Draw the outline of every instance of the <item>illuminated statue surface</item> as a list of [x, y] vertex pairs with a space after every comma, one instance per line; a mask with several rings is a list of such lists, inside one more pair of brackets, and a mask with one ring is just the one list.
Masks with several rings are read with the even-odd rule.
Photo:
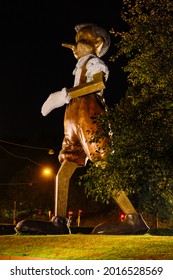
[[[51, 94], [44, 103], [41, 110], [43, 116], [45, 116], [53, 110], [66, 104], [66, 109], [64, 119], [64, 137], [61, 150], [59, 154], [59, 159], [61, 167], [57, 175], [58, 191], [57, 196], [59, 197], [57, 202], [59, 209], [57, 214], [61, 216], [66, 216], [68, 192], [68, 182], [73, 173], [78, 166], [85, 166], [88, 159], [92, 161], [97, 160], [106, 156], [103, 148], [108, 139], [101, 140], [99, 143], [91, 143], [91, 133], [96, 133], [97, 129], [97, 125], [91, 118], [105, 112], [105, 103], [103, 95], [103, 91], [105, 87], [105, 83], [108, 79], [109, 71], [107, 66], [101, 58], [107, 51], [110, 45], [110, 38], [106, 30], [94, 24], [88, 24], [80, 24], [75, 27], [76, 32], [75, 44], [62, 44], [63, 47], [70, 48], [78, 61], [73, 72], [74, 77], [74, 84], [72, 89], [64, 88], [60, 91]], [[126, 218], [123, 223], [116, 225], [112, 225], [104, 223], [97, 226], [93, 231], [94, 234], [120, 234], [143, 233], [148, 231], [148, 227], [139, 213], [138, 214], [124, 192], [121, 192], [119, 197], [114, 198], [116, 202], [124, 213], [126, 214]], [[99, 147], [99, 153], [97, 152]]]
[[[66, 47], [71, 48], [75, 57], [78, 61], [72, 75], [75, 76], [73, 89], [68, 90], [64, 87], [62, 91], [51, 94], [42, 107], [42, 113], [45, 117], [52, 109], [62, 106], [67, 102], [64, 120], [64, 138], [61, 152], [60, 150], [59, 159], [61, 163], [65, 160], [68, 160], [74, 162], [80, 166], [84, 166], [89, 158], [92, 162], [96, 157], [101, 157], [105, 154], [100, 150], [100, 154], [95, 152], [98, 148], [96, 143], [91, 143], [91, 135], [88, 131], [96, 132], [97, 126], [93, 121], [92, 116], [101, 114], [104, 110], [103, 87], [108, 78], [109, 71], [107, 65], [99, 58], [108, 50], [110, 43], [109, 36], [105, 30], [97, 26], [90, 26], [82, 24], [76, 26], [77, 35], [76, 36], [76, 44], [62, 44]], [[99, 145], [100, 148], [105, 144], [103, 140]], [[82, 91], [84, 95], [80, 96]], [[73, 96], [77, 96], [74, 98], [70, 98]]]

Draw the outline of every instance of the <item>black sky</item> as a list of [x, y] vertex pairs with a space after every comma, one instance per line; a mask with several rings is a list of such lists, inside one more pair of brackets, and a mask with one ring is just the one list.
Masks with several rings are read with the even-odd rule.
[[[59, 1], [36, 1], [1, 1], [0, 16], [1, 23], [0, 56], [0, 139], [5, 139], [11, 137], [31, 137], [56, 132], [61, 141], [62, 136], [64, 107], [53, 111], [47, 117], [43, 117], [40, 112], [41, 106], [50, 93], [61, 89], [65, 86], [68, 88], [73, 86], [73, 79], [72, 72], [77, 61], [73, 56], [71, 51], [61, 47], [61, 42], [74, 42], [75, 33], [74, 28], [75, 25], [83, 22], [93, 22], [105, 28], [109, 31], [112, 27], [117, 30], [122, 30], [122, 23], [120, 19], [121, 0], [101, 1], [61, 1], [61, 6]], [[102, 58], [107, 64], [110, 70], [110, 75], [105, 93], [108, 105], [116, 103], [124, 91], [124, 82], [120, 64], [113, 63], [109, 61], [109, 57], [114, 53], [113, 40], [111, 47], [107, 54]]]

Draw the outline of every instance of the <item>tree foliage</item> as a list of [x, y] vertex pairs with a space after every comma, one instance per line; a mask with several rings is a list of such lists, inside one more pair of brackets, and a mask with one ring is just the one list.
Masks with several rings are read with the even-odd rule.
[[110, 137], [110, 140], [106, 148], [107, 156], [101, 164], [92, 164], [83, 178], [86, 188], [88, 194], [93, 196], [97, 199], [101, 199], [109, 202], [113, 190], [124, 190], [127, 194], [136, 196], [138, 202], [137, 207], [141, 210], [145, 209], [149, 212], [155, 211], [170, 210], [173, 197], [173, 106], [172, 79], [172, 35], [173, 27], [171, 15], [172, 2], [168, 0], [163, 1], [155, 0], [138, 0], [134, 1], [130, 0], [124, 0], [122, 15], [123, 20], [127, 23], [128, 31], [122, 32], [112, 32], [119, 40], [115, 46], [116, 50], [116, 55], [110, 58], [114, 61], [121, 56], [126, 57], [127, 63], [123, 70], [126, 72], [129, 86], [126, 96], [113, 108], [107, 108], [106, 114], [98, 117], [98, 134], [94, 141], [98, 141], [100, 137]]
[[126, 32], [118, 32], [112, 31], [114, 35], [120, 37], [120, 41], [116, 46], [117, 53], [111, 58], [113, 61], [120, 56], [124, 55], [128, 58], [128, 62], [124, 69], [124, 70], [128, 75], [128, 82], [135, 87], [140, 87], [140, 94], [146, 95], [147, 93], [153, 94], [161, 92], [162, 93], [170, 93], [172, 90], [173, 77], [172, 60], [173, 49], [172, 38], [173, 26], [172, 15], [173, 5], [171, 0], [167, 0], [163, 1], [159, 0], [124, 0], [123, 3], [122, 18], [127, 23], [129, 30]]

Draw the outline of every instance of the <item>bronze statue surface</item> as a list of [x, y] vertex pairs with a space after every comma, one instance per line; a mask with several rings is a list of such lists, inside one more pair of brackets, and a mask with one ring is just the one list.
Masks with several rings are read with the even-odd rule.
[[[67, 103], [64, 120], [64, 138], [59, 156], [59, 160], [61, 163], [65, 160], [75, 162], [77, 165], [82, 166], [86, 165], [88, 158], [92, 161], [97, 157], [103, 157], [104, 153], [102, 148], [107, 140], [103, 140], [98, 143], [91, 143], [91, 133], [96, 133], [97, 129], [97, 126], [91, 117], [101, 114], [105, 112], [104, 105], [103, 90], [105, 87], [105, 83], [108, 79], [109, 71], [107, 65], [99, 57], [105, 53], [109, 47], [110, 43], [110, 39], [108, 34], [104, 29], [92, 24], [82, 24], [76, 26], [77, 33], [76, 36], [76, 44], [71, 44], [63, 43], [62, 46], [69, 48], [72, 50], [75, 57], [78, 61], [74, 70], [73, 73], [75, 77], [74, 82], [74, 86], [70, 89], [66, 89], [66, 99], [64, 104]], [[43, 105], [42, 109], [42, 113], [44, 116], [51, 112], [53, 102], [50, 98], [55, 97], [56, 100], [54, 104], [60, 99], [60, 105], [64, 97], [64, 88], [63, 91], [55, 93], [48, 98]], [[61, 107], [55, 104], [55, 108]], [[100, 153], [95, 152], [99, 149]]]

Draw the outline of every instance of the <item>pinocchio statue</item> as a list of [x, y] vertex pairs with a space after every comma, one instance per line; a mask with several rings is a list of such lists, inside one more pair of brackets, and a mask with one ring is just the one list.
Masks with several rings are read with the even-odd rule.
[[[62, 106], [66, 105], [64, 120], [64, 137], [61, 150], [58, 157], [61, 165], [57, 175], [58, 191], [57, 195], [58, 199], [57, 204], [57, 214], [63, 216], [67, 216], [67, 205], [69, 181], [77, 167], [86, 165], [88, 159], [92, 162], [106, 157], [106, 153], [104, 147], [109, 139], [102, 139], [98, 144], [91, 141], [90, 130], [92, 134], [97, 133], [97, 126], [92, 117], [105, 113], [105, 101], [103, 95], [105, 84], [108, 78], [109, 72], [108, 67], [101, 58], [108, 50], [110, 45], [110, 37], [108, 32], [103, 28], [95, 24], [89, 23], [84, 24], [80, 24], [75, 27], [76, 35], [74, 44], [63, 43], [62, 46], [71, 49], [75, 58], [78, 60], [75, 68], [73, 72], [74, 78], [74, 86], [70, 89], [64, 88], [60, 91], [50, 94], [44, 103], [41, 110], [43, 116], [47, 115], [53, 110]], [[126, 194], [122, 191], [118, 197], [113, 197], [125, 215], [124, 221], [117, 224], [103, 223], [95, 226], [92, 234], [137, 234], [146, 233], [149, 229], [143, 218], [135, 209]]]

